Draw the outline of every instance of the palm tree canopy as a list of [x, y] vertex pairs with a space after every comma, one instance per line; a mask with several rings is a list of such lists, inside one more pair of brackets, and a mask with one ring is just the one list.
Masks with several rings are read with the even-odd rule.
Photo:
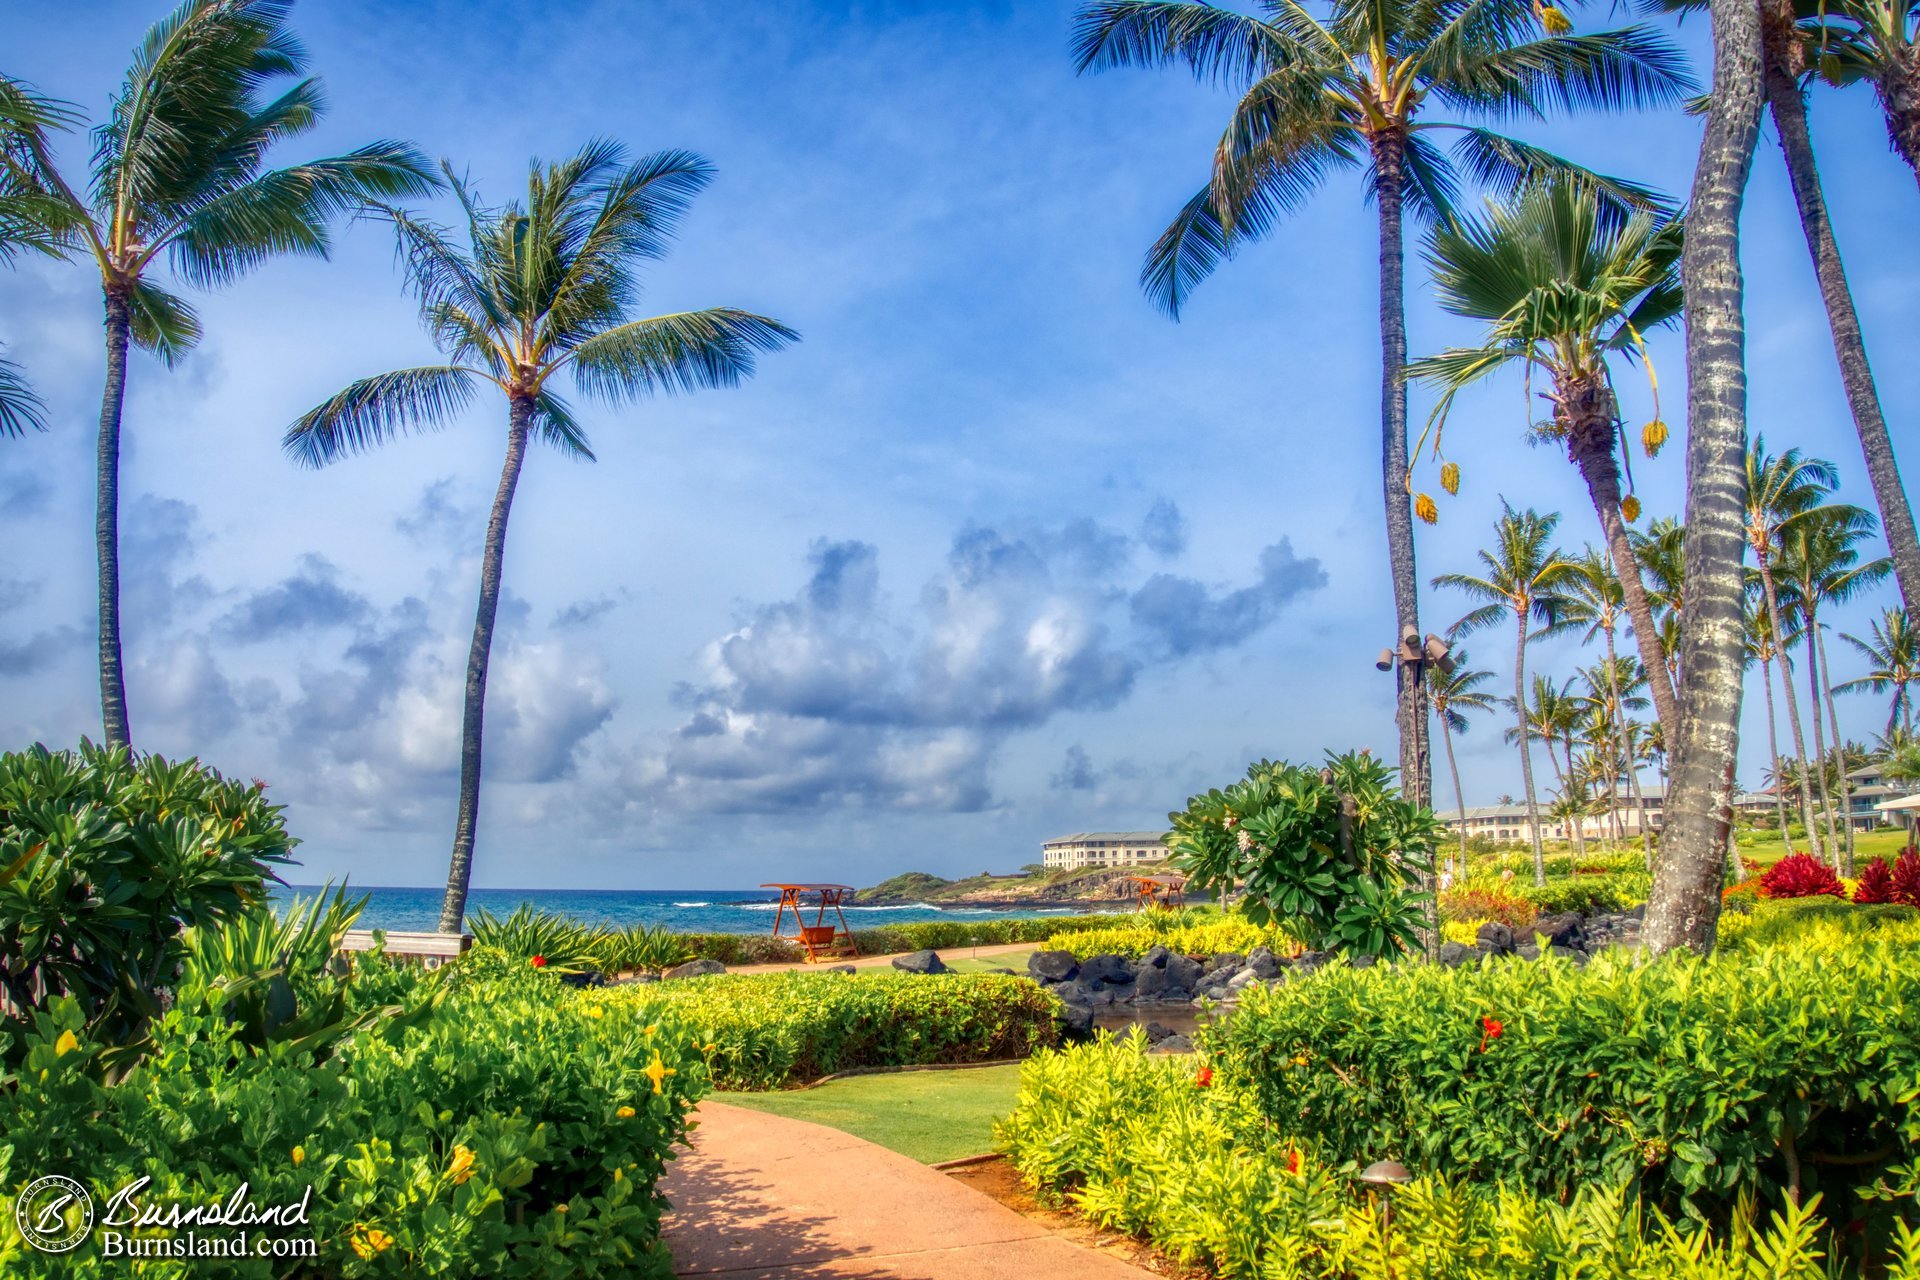
[[1494, 676], [1490, 671], [1473, 669], [1463, 648], [1453, 650], [1454, 669], [1451, 673], [1445, 672], [1436, 664], [1426, 664], [1425, 669], [1431, 704], [1436, 714], [1442, 717], [1450, 731], [1463, 734], [1470, 727], [1465, 712], [1490, 710], [1498, 703], [1494, 696], [1481, 690], [1479, 686]]
[[[1573, 693], [1574, 680], [1570, 677], [1558, 683], [1548, 676], [1536, 673], [1532, 678], [1527, 704], [1523, 709], [1529, 733], [1535, 738], [1543, 740], [1560, 740], [1570, 735], [1577, 726], [1582, 712], [1583, 700]], [[1516, 726], [1506, 730], [1504, 736], [1508, 743], [1518, 742], [1519, 730]], [[1501, 699], [1504, 706], [1513, 707], [1513, 699]]]
[[[1366, 168], [1372, 189], [1375, 141], [1391, 137], [1403, 156], [1407, 200], [1418, 216], [1449, 219], [1463, 175], [1494, 193], [1511, 193], [1548, 172], [1576, 172], [1607, 198], [1612, 214], [1658, 205], [1657, 197], [1638, 185], [1590, 173], [1540, 148], [1464, 122], [1419, 120], [1430, 103], [1465, 119], [1543, 118], [1550, 109], [1663, 107], [1692, 92], [1682, 55], [1665, 37], [1641, 26], [1577, 35], [1560, 11], [1525, 0], [1332, 0], [1318, 17], [1297, 0], [1263, 0], [1260, 17], [1189, 0], [1102, 0], [1080, 10], [1074, 21], [1073, 48], [1080, 72], [1126, 67], [1184, 65], [1202, 82], [1227, 86], [1241, 94], [1215, 151], [1212, 178], [1184, 207], [1146, 256], [1141, 284], [1155, 304], [1176, 317], [1195, 286], [1245, 242], [1266, 236], [1338, 169]], [[1448, 154], [1433, 139], [1440, 129], [1458, 134]]]
[[1483, 575], [1445, 574], [1433, 578], [1433, 586], [1459, 589], [1484, 603], [1454, 623], [1449, 633], [1458, 637], [1494, 624], [1504, 616], [1517, 613], [1549, 628], [1557, 619], [1560, 606], [1560, 589], [1575, 571], [1574, 566], [1551, 545], [1560, 517], [1558, 513], [1543, 514], [1531, 508], [1519, 512], [1503, 501], [1503, 515], [1496, 524], [1495, 547], [1476, 553], [1485, 570]]
[[1846, 632], [1840, 635], [1869, 665], [1866, 674], [1833, 686], [1835, 692], [1868, 692], [1884, 695], [1891, 694], [1893, 699], [1888, 731], [1889, 735], [1899, 730], [1910, 707], [1910, 689], [1920, 685], [1920, 632], [1905, 609], [1893, 607], [1884, 610], [1881, 618], [1871, 623], [1869, 639], [1863, 640]]
[[1782, 606], [1792, 619], [1793, 639], [1801, 639], [1807, 626], [1817, 620], [1819, 607], [1827, 603], [1845, 603], [1864, 591], [1885, 581], [1892, 573], [1892, 559], [1883, 556], [1862, 563], [1858, 544], [1876, 534], [1879, 520], [1870, 512], [1852, 504], [1825, 504], [1811, 510], [1783, 530], [1776, 570], [1783, 588], [1780, 594]]
[[[1437, 384], [1442, 393], [1431, 418], [1434, 451], [1454, 396], [1465, 387], [1511, 364], [1540, 369], [1555, 379], [1607, 378], [1606, 359], [1611, 353], [1644, 354], [1643, 333], [1678, 319], [1682, 302], [1678, 273], [1682, 239], [1680, 222], [1643, 210], [1620, 222], [1607, 219], [1600, 194], [1592, 186], [1564, 178], [1534, 184], [1506, 205], [1490, 204], [1485, 217], [1440, 224], [1429, 234], [1427, 254], [1442, 308], [1486, 325], [1485, 339], [1478, 347], [1454, 348], [1410, 364], [1408, 375]], [[1556, 417], [1536, 429], [1553, 438], [1561, 407], [1556, 397]]]
[[[53, 162], [50, 134], [64, 119], [45, 115], [15, 128], [23, 181], [60, 206], [62, 244], [91, 252], [106, 288], [128, 296], [135, 342], [171, 361], [197, 342], [201, 330], [191, 306], [150, 279], [147, 270], [163, 256], [178, 277], [199, 287], [228, 283], [268, 257], [287, 252], [325, 256], [330, 248], [329, 223], [375, 199], [423, 195], [437, 185], [423, 156], [405, 144], [383, 140], [337, 156], [277, 169], [266, 168], [269, 150], [316, 127], [325, 105], [319, 81], [304, 75], [306, 55], [286, 25], [292, 0], [186, 0], [149, 31], [93, 140], [91, 168], [84, 198]], [[267, 92], [288, 80], [276, 97]]]
[[1572, 567], [1558, 588], [1559, 605], [1555, 622], [1541, 633], [1541, 639], [1580, 630], [1583, 640], [1590, 643], [1618, 626], [1629, 623], [1625, 602], [1625, 592], [1604, 551], [1589, 544], [1580, 556], [1569, 561]]
[[465, 213], [467, 246], [458, 245], [446, 229], [391, 205], [379, 210], [395, 227], [411, 290], [446, 364], [400, 370], [357, 381], [298, 420], [287, 432], [283, 446], [300, 462], [314, 467], [382, 444], [404, 432], [442, 427], [488, 382], [532, 407], [532, 432], [566, 453], [592, 458], [586, 435], [555, 388], [555, 376], [564, 370], [581, 393], [614, 403], [649, 393], [734, 385], [753, 371], [756, 355], [796, 341], [796, 331], [763, 316], [727, 307], [630, 319], [640, 294], [639, 267], [664, 255], [680, 216], [713, 176], [707, 162], [687, 151], [662, 151], [629, 163], [620, 145], [596, 140], [565, 161], [531, 167], [525, 201], [486, 207], [467, 183], [442, 165]]
[[1784, 533], [1796, 524], [1816, 518], [1812, 515], [1838, 486], [1838, 469], [1829, 461], [1807, 457], [1797, 446], [1776, 457], [1767, 453], [1763, 436], [1755, 438], [1746, 454], [1746, 489], [1745, 516], [1749, 543], [1758, 555], [1770, 558], [1777, 552]]

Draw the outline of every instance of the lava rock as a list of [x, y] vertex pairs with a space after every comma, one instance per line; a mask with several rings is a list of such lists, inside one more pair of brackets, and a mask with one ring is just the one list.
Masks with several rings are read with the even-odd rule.
[[1042, 982], [1064, 982], [1073, 979], [1079, 970], [1078, 961], [1070, 951], [1035, 951], [1028, 961], [1028, 973]]
[[1526, 933], [1544, 938], [1546, 944], [1572, 947], [1578, 949], [1585, 919], [1578, 912], [1567, 912], [1539, 917]]
[[1477, 933], [1477, 948], [1484, 953], [1495, 954], [1504, 954], [1512, 951], [1514, 946], [1514, 932], [1507, 924], [1490, 920], [1481, 924]]
[[892, 962], [892, 968], [903, 972], [922, 975], [935, 975], [951, 972], [935, 951], [923, 950], [895, 957]]
[[1149, 1043], [1158, 1043], [1176, 1034], [1172, 1029], [1157, 1021], [1150, 1021], [1145, 1024], [1144, 1032]]
[[1086, 1038], [1092, 1036], [1094, 1011], [1090, 1005], [1071, 1002], [1063, 1003], [1059, 1019], [1063, 1030], [1067, 1035], [1077, 1038]]
[[1098, 955], [1081, 962], [1078, 979], [1081, 983], [1089, 986], [1101, 982], [1116, 984], [1132, 982], [1134, 972], [1126, 959], [1116, 955]]
[[1158, 1054], [1184, 1054], [1193, 1052], [1193, 1046], [1189, 1037], [1179, 1034], [1174, 1034], [1151, 1046], [1150, 1052]]
[[854, 974], [858, 972], [855, 966], [849, 964], [847, 965], [832, 966], [821, 971], [823, 972], [846, 974]]
[[657, 973], [638, 973], [620, 980], [615, 985], [651, 984], [661, 982], [661, 976]]
[[712, 959], [696, 959], [670, 969], [664, 974], [664, 979], [673, 980], [726, 974], [727, 970], [725, 965]]
[[1237, 993], [1261, 981], [1251, 970], [1243, 969], [1234, 974], [1227, 982], [1227, 990]]
[[1293, 961], [1293, 968], [1303, 972], [1312, 972], [1324, 966], [1328, 959], [1324, 952], [1312, 951], [1305, 951]]
[[1514, 954], [1519, 958], [1526, 960], [1538, 960], [1541, 953], [1540, 948], [1536, 943], [1529, 941], [1516, 947]]
[[1377, 962], [1377, 957], [1370, 954], [1354, 955], [1350, 960], [1351, 968], [1362, 969], [1373, 967]]
[[1458, 942], [1448, 941], [1441, 946], [1438, 955], [1439, 963], [1450, 968], [1459, 967], [1477, 956], [1475, 951]]
[[1248, 969], [1258, 977], [1264, 979], [1275, 978], [1281, 970], [1282, 963], [1267, 946], [1259, 946], [1248, 953], [1246, 961]]
[[1235, 971], [1245, 966], [1247, 958], [1243, 953], [1216, 953], [1206, 961], [1205, 966], [1208, 970], [1219, 970], [1223, 969]]
[[1182, 955], [1171, 955], [1166, 962], [1166, 969], [1170, 982], [1170, 986], [1186, 988], [1190, 990], [1198, 984], [1203, 971], [1202, 967], [1197, 961]]
[[1135, 999], [1142, 1002], [1154, 1002], [1168, 999], [1171, 991], [1178, 990], [1182, 992], [1179, 998], [1184, 1000], [1190, 997], [1184, 993], [1185, 989], [1177, 987], [1164, 967], [1142, 966], [1135, 983]]
[[1157, 944], [1147, 950], [1140, 961], [1142, 969], [1149, 968], [1164, 969], [1172, 953], [1163, 945]]

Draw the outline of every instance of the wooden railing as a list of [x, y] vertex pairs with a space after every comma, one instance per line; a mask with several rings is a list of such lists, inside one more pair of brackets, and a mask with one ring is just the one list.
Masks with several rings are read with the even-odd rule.
[[341, 952], [368, 952], [376, 949], [376, 931], [385, 939], [384, 954], [397, 960], [417, 963], [426, 968], [432, 969], [460, 956], [472, 946], [472, 935], [428, 932], [351, 930], [347, 932], [340, 946]]

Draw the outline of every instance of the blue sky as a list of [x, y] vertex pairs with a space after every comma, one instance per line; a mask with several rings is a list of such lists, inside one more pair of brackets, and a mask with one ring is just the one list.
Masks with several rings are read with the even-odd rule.
[[[1202, 179], [1227, 100], [1175, 73], [1072, 74], [1066, 5], [327, 3], [295, 11], [333, 110], [286, 159], [398, 136], [451, 159], [495, 198], [517, 189], [530, 156], [561, 156], [591, 136], [700, 151], [720, 172], [648, 286], [657, 309], [734, 304], [779, 317], [805, 334], [741, 389], [587, 412], [598, 464], [533, 455], [514, 512], [495, 661], [476, 883], [495, 886], [722, 887], [806, 874], [867, 882], [908, 867], [958, 874], [1034, 861], [1041, 838], [1090, 827], [1143, 827], [1255, 759], [1366, 745], [1392, 755], [1391, 691], [1370, 660], [1392, 629], [1378, 491], [1374, 229], [1356, 178], [1337, 179], [1304, 214], [1204, 285], [1179, 325], [1158, 316], [1134, 285], [1141, 252]], [[305, 877], [430, 884], [442, 878], [455, 798], [458, 698], [486, 506], [498, 473], [504, 412], [484, 403], [455, 427], [314, 473], [295, 470], [277, 447], [286, 423], [351, 378], [431, 358], [378, 227], [344, 230], [332, 262], [284, 261], [201, 300], [209, 338], [178, 370], [134, 358], [123, 477], [129, 694], [137, 742], [269, 780], [304, 843]], [[66, 743], [99, 730], [92, 633], [92, 454], [100, 375], [97, 283], [81, 265], [29, 264], [0, 277], [0, 336], [51, 403], [54, 430], [0, 449], [0, 741]], [[1763, 141], [1746, 220], [1754, 429], [1839, 462], [1849, 497], [1871, 502], [1772, 135]], [[1920, 376], [1897, 343], [1920, 325], [1913, 179], [1889, 152], [1873, 100], [1864, 92], [1815, 95], [1814, 130], [1896, 446], [1914, 452]], [[1559, 451], [1525, 446], [1518, 382], [1462, 399], [1449, 434], [1466, 483], [1420, 540], [1421, 576], [1467, 567], [1505, 498], [1562, 511], [1569, 549], [1597, 536], [1583, 488]], [[10, 26], [5, 70], [98, 114], [156, 4], [88, 3]], [[1685, 193], [1698, 127], [1665, 114], [1522, 129], [1588, 163]], [[1514, 752], [1482, 721], [1459, 744], [1469, 803], [1519, 789]], [[1416, 354], [1468, 336], [1433, 308], [1422, 270], [1409, 266], [1409, 319]], [[1682, 449], [1635, 468], [1650, 514], [1678, 510]], [[1654, 341], [1671, 419], [1684, 394], [1678, 335]], [[1757, 781], [1766, 729], [1751, 697], [1743, 780]], [[1846, 732], [1869, 738], [1885, 708], [1843, 699]], [[1581, 655], [1554, 643], [1529, 659], [1564, 675]], [[1892, 589], [1835, 620], [1857, 633]], [[1435, 593], [1426, 617], [1449, 623], [1465, 606]], [[1504, 682], [1504, 645], [1474, 643]]]

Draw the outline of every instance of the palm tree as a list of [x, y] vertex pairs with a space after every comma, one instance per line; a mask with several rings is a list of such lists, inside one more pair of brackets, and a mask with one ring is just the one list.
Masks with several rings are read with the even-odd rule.
[[1909, 690], [1920, 685], [1920, 631], [1914, 627], [1911, 614], [1900, 608], [1886, 608], [1880, 620], [1871, 623], [1870, 640], [1864, 640], [1847, 633], [1840, 634], [1869, 664], [1868, 674], [1833, 687], [1835, 692], [1868, 692], [1891, 696], [1888, 719], [1884, 736], [1890, 739], [1900, 732], [1913, 733], [1913, 720]]
[[28, 429], [45, 430], [44, 406], [20, 373], [18, 365], [0, 356], [0, 437], [16, 437], [24, 434]]
[[1734, 770], [1743, 680], [1742, 482], [1747, 432], [1744, 322], [1739, 220], [1759, 130], [1763, 85], [1758, 6], [1751, 0], [1710, 0], [1714, 51], [1712, 86], [1688, 210], [1687, 243], [1682, 262], [1688, 390], [1686, 541], [1687, 617], [1679, 666], [1687, 679], [1679, 722], [1662, 744], [1669, 754], [1671, 774], [1662, 838], [1643, 933], [1644, 945], [1653, 956], [1681, 946], [1705, 954], [1714, 946], [1731, 821], [1725, 804]]
[[[1843, 386], [1891, 547], [1904, 600], [1910, 609], [1920, 602], [1920, 539], [1900, 475], [1817, 167], [1808, 118], [1807, 85], [1816, 72], [1836, 85], [1868, 80], [1878, 87], [1895, 147], [1913, 165], [1920, 156], [1920, 53], [1907, 26], [1920, 12], [1912, 0], [1761, 0], [1765, 99], [1773, 119], [1828, 321]], [[1679, 11], [1703, 7], [1702, 0], [1658, 0], [1656, 7]]]
[[1651, 840], [1645, 804], [1629, 749], [1631, 712], [1644, 710], [1650, 705], [1648, 676], [1641, 664], [1633, 657], [1610, 655], [1580, 671], [1579, 677], [1586, 686], [1585, 700], [1589, 707], [1588, 741], [1598, 760], [1608, 765], [1605, 799], [1610, 820], [1619, 827], [1618, 800], [1623, 777], [1634, 800], [1637, 825], [1646, 858], [1651, 859]]
[[[1572, 693], [1572, 679], [1557, 684], [1549, 677], [1535, 673], [1531, 683], [1531, 697], [1519, 707], [1519, 722], [1503, 734], [1508, 743], [1519, 743], [1523, 731], [1543, 744], [1555, 778], [1556, 792], [1564, 798], [1571, 795], [1574, 781], [1572, 771], [1573, 739], [1580, 721], [1581, 703]], [[1583, 831], [1570, 828], [1569, 835], [1578, 852], [1584, 852]], [[1564, 750], [1567, 762], [1564, 768], [1555, 753], [1556, 746]]]
[[1433, 586], [1458, 588], [1484, 603], [1458, 620], [1449, 631], [1461, 636], [1494, 624], [1510, 614], [1515, 621], [1516, 637], [1513, 702], [1537, 884], [1545, 884], [1544, 855], [1539, 824], [1539, 811], [1533, 779], [1525, 694], [1525, 652], [1531, 622], [1550, 625], [1556, 620], [1560, 588], [1574, 570], [1551, 543], [1560, 518], [1558, 514], [1542, 514], [1530, 508], [1519, 513], [1503, 500], [1503, 515], [1496, 524], [1493, 549], [1478, 552], [1484, 575], [1446, 574], [1434, 578]]
[[1660, 517], [1653, 520], [1645, 532], [1635, 531], [1631, 534], [1634, 557], [1643, 581], [1646, 585], [1669, 677], [1677, 693], [1681, 686], [1679, 662], [1681, 647], [1681, 626], [1684, 615], [1685, 565], [1685, 528], [1675, 517]]
[[[1332, 0], [1323, 20], [1295, 0], [1263, 0], [1264, 19], [1188, 0], [1099, 0], [1078, 12], [1072, 37], [1079, 71], [1183, 64], [1203, 81], [1229, 84], [1242, 94], [1214, 154], [1211, 179], [1186, 204], [1147, 254], [1141, 282], [1152, 300], [1175, 318], [1195, 286], [1241, 246], [1269, 234], [1336, 169], [1360, 168], [1377, 209], [1379, 241], [1383, 489], [1388, 549], [1400, 635], [1419, 628], [1406, 425], [1403, 219], [1409, 211], [1417, 218], [1449, 218], [1461, 168], [1482, 185], [1507, 192], [1547, 172], [1574, 169], [1553, 154], [1463, 121], [1542, 116], [1547, 107], [1616, 109], [1671, 104], [1689, 91], [1682, 58], [1664, 38], [1638, 26], [1577, 36], [1561, 11], [1533, 0], [1371, 0]], [[1421, 803], [1429, 794], [1418, 681], [1406, 681], [1398, 707], [1402, 776]], [[1649, 205], [1653, 199], [1639, 187], [1578, 171], [1621, 205]], [[1439, 130], [1458, 134], [1451, 161], [1434, 140]], [[1461, 120], [1426, 119], [1443, 108]]]
[[27, 180], [62, 209], [62, 243], [85, 249], [99, 270], [105, 309], [106, 374], [96, 455], [100, 680], [105, 735], [110, 746], [131, 743], [121, 653], [118, 542], [120, 445], [129, 343], [174, 364], [200, 339], [201, 329], [192, 307], [157, 281], [163, 257], [180, 280], [202, 288], [230, 282], [276, 254], [328, 254], [330, 221], [374, 199], [423, 194], [435, 185], [422, 158], [409, 146], [384, 140], [338, 156], [273, 170], [264, 167], [273, 146], [315, 128], [324, 108], [319, 81], [301, 77], [270, 101], [263, 92], [276, 81], [303, 75], [306, 57], [287, 26], [288, 0], [186, 0], [148, 32], [94, 139], [87, 197], [62, 176], [51, 156], [49, 121], [21, 129], [15, 154]]
[[638, 266], [663, 256], [681, 213], [712, 178], [708, 163], [687, 151], [663, 151], [629, 165], [620, 146], [597, 140], [563, 162], [531, 166], [525, 203], [484, 208], [473, 190], [443, 165], [465, 213], [470, 247], [463, 249], [439, 226], [389, 205], [379, 211], [394, 224], [424, 321], [449, 363], [392, 371], [355, 382], [293, 423], [283, 444], [298, 462], [315, 467], [379, 446], [410, 430], [442, 428], [488, 384], [504, 393], [507, 411], [505, 460], [485, 539], [478, 607], [465, 684], [458, 816], [440, 928], [457, 933], [463, 920], [477, 826], [485, 687], [501, 582], [507, 522], [529, 439], [534, 436], [572, 457], [593, 459], [587, 436], [556, 388], [563, 371], [581, 393], [617, 403], [654, 393], [734, 385], [754, 370], [756, 353], [774, 350], [798, 338], [792, 330], [763, 316], [727, 307], [629, 319], [639, 293]]
[[1454, 668], [1450, 674], [1435, 664], [1425, 664], [1430, 705], [1442, 728], [1443, 743], [1460, 817], [1460, 857], [1456, 874], [1467, 866], [1467, 833], [1464, 797], [1452, 742], [1452, 735], [1466, 732], [1470, 726], [1466, 713], [1492, 710], [1494, 698], [1479, 688], [1494, 673], [1471, 668], [1465, 648], [1453, 650]]
[[[34, 92], [29, 86], [0, 74], [0, 265], [9, 264], [25, 249], [56, 257], [62, 252], [67, 224], [64, 207], [49, 195], [37, 173], [29, 144], [36, 131], [49, 132], [69, 125], [74, 117], [68, 108]], [[18, 437], [30, 430], [46, 430], [44, 406], [27, 382], [17, 363], [0, 356], [0, 437]]]
[[1837, 862], [1824, 847], [1815, 823], [1815, 810], [1807, 767], [1808, 756], [1797, 697], [1788, 674], [1791, 668], [1784, 647], [1798, 636], [1785, 624], [1773, 567], [1782, 547], [1794, 529], [1810, 521], [1837, 484], [1837, 474], [1831, 462], [1806, 457], [1795, 447], [1776, 458], [1766, 453], [1764, 437], [1758, 437], [1745, 454], [1746, 490], [1743, 521], [1749, 546], [1755, 554], [1765, 604], [1773, 631], [1781, 646], [1782, 686], [1798, 772], [1802, 819], [1816, 856]]
[[[1758, 596], [1758, 574], [1756, 570], [1750, 575], [1754, 589], [1750, 591], [1745, 616], [1746, 662], [1759, 661], [1762, 670], [1769, 739], [1769, 757], [1772, 776], [1777, 780], [1784, 777], [1784, 762], [1779, 752], [1776, 705], [1773, 690], [1772, 668], [1775, 661], [1783, 661], [1782, 649], [1772, 629], [1771, 616]], [[1785, 787], [1776, 783], [1772, 789], [1776, 802], [1777, 815], [1785, 853], [1794, 854], [1785, 797]]]
[[[1519, 365], [1529, 390], [1534, 370], [1548, 376], [1552, 416], [1532, 429], [1536, 437], [1560, 441], [1582, 476], [1620, 580], [1659, 718], [1671, 729], [1678, 711], [1646, 588], [1628, 536], [1629, 516], [1637, 515], [1638, 499], [1623, 498], [1617, 444], [1622, 430], [1609, 357], [1647, 355], [1642, 335], [1677, 318], [1681, 307], [1677, 271], [1682, 239], [1679, 226], [1644, 212], [1610, 225], [1593, 189], [1564, 179], [1534, 185], [1508, 206], [1490, 208], [1487, 218], [1440, 226], [1430, 236], [1427, 253], [1442, 308], [1485, 325], [1484, 340], [1477, 347], [1453, 348], [1410, 365], [1409, 374], [1443, 388], [1428, 429], [1438, 456], [1450, 405], [1460, 390], [1498, 370]], [[1658, 452], [1667, 433], [1657, 414], [1642, 434], [1649, 456]]]
[[[1858, 544], [1876, 531], [1877, 523], [1871, 513], [1850, 504], [1828, 504], [1815, 509], [1806, 520], [1795, 522], [1783, 535], [1779, 569], [1795, 619], [1805, 644], [1807, 672], [1813, 716], [1815, 758], [1824, 761], [1829, 757], [1819, 713], [1824, 705], [1836, 753], [1844, 742], [1838, 724], [1819, 613], [1822, 604], [1844, 604], [1863, 591], [1884, 581], [1893, 569], [1889, 557], [1861, 562]], [[1844, 844], [1836, 838], [1834, 806], [1829, 790], [1827, 769], [1820, 769], [1819, 779], [1829, 842], [1841, 850], [1841, 874], [1853, 875], [1854, 850], [1850, 792], [1843, 767], [1837, 777]]]

